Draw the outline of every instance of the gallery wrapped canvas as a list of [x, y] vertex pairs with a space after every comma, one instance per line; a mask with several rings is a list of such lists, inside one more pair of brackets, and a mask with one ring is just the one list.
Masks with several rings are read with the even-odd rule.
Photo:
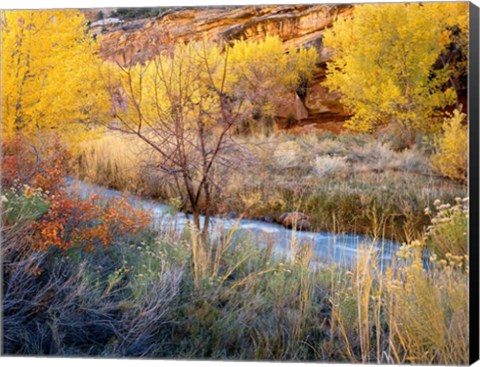
[[478, 360], [478, 7], [468, 2], [399, 3], [218, 6], [119, 7], [78, 9], [1, 10], [2, 181], [1, 190], [2, 247], [2, 354], [10, 356], [96, 357], [205, 360], [332, 362], [336, 363], [465, 365]]

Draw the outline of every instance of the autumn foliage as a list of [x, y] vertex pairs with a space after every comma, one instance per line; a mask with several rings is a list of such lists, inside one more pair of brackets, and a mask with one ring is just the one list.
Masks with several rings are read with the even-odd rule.
[[438, 135], [435, 142], [436, 148], [436, 152], [431, 158], [431, 164], [433, 169], [445, 176], [458, 181], [466, 182], [468, 175], [468, 128], [464, 121], [467, 116], [456, 109], [449, 117], [445, 118], [442, 128], [442, 133]]
[[3, 163], [2, 166], [2, 187], [6, 188], [13, 187], [20, 187], [24, 185], [28, 185], [35, 188], [40, 188], [45, 191], [54, 192], [58, 191], [63, 185], [63, 179], [66, 173], [70, 153], [65, 146], [56, 135], [52, 135], [37, 144], [32, 144], [27, 137], [19, 134], [9, 138], [5, 137], [2, 142]]
[[[334, 51], [333, 59], [328, 63], [326, 86], [332, 91], [340, 92], [342, 104], [352, 113], [352, 117], [345, 125], [352, 130], [371, 132], [382, 126], [393, 124], [403, 130], [430, 132], [437, 128], [436, 119], [432, 120], [439, 110], [455, 103], [457, 86], [453, 81], [458, 75], [459, 70], [441, 57], [447, 48], [465, 38], [468, 33], [468, 4], [459, 2], [437, 4], [433, 3], [405, 3], [377, 5], [377, 4], [356, 5], [353, 18], [339, 18], [324, 35], [324, 46]], [[457, 29], [462, 37], [454, 35], [453, 29]]]
[[52, 197], [50, 208], [47, 214], [32, 225], [32, 234], [29, 239], [32, 246], [35, 250], [47, 250], [49, 246], [54, 246], [63, 251], [73, 248], [82, 248], [88, 251], [92, 251], [98, 246], [107, 246], [119, 238], [128, 234], [134, 234], [148, 225], [150, 220], [149, 216], [143, 212], [134, 210], [125, 199], [114, 200], [107, 207], [97, 204], [98, 198], [94, 195], [88, 200], [83, 200], [66, 196]]
[[87, 21], [82, 13], [76, 10], [9, 10], [2, 12], [0, 19], [1, 36], [2, 106], [2, 135], [10, 137], [20, 132], [34, 139], [38, 132], [55, 131], [72, 141], [80, 141], [85, 133], [84, 127], [100, 118], [108, 107], [108, 103], [100, 86], [98, 71], [98, 44], [86, 30]]
[[38, 251], [47, 251], [50, 246], [64, 251], [74, 248], [80, 248], [91, 251], [99, 247], [106, 247], [126, 235], [134, 234], [148, 226], [150, 219], [148, 213], [135, 209], [129, 205], [125, 198], [110, 200], [108, 205], [101, 204], [95, 195], [86, 200], [72, 197], [65, 191], [64, 180], [70, 155], [64, 145], [54, 136], [44, 140], [42, 145], [31, 145], [25, 137], [19, 135], [10, 139], [6, 138], [3, 142], [4, 161], [2, 167], [2, 182], [4, 195], [2, 199], [4, 203], [3, 213], [5, 214], [4, 225], [11, 226], [26, 212], [29, 223], [23, 237], [29, 248]]

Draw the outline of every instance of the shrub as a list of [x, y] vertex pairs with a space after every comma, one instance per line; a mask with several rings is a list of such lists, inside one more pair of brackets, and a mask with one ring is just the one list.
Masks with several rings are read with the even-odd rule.
[[398, 165], [400, 170], [408, 172], [427, 173], [429, 172], [429, 163], [427, 158], [417, 149], [406, 149], [398, 154]]
[[[3, 327], [3, 354], [44, 355], [146, 356], [164, 348], [163, 337], [168, 333], [171, 315], [175, 309], [176, 298], [179, 292], [183, 270], [162, 262], [155, 269], [155, 274], [144, 278], [127, 262], [122, 246], [113, 246], [108, 254], [87, 253], [82, 259], [56, 256], [55, 251], [39, 252], [32, 251], [18, 257], [21, 242], [11, 241], [2, 245], [3, 273], [2, 315]], [[139, 267], [148, 263], [144, 261]]]
[[322, 139], [318, 144], [312, 143], [312, 148], [316, 149], [319, 154], [338, 155], [346, 155], [347, 151], [345, 144], [341, 141], [337, 139], [331, 138], [326, 139]]
[[[440, 200], [436, 200], [434, 204], [436, 208], [435, 216], [431, 220], [431, 224], [427, 230], [427, 235], [430, 245], [437, 254], [444, 257], [448, 254], [459, 256], [467, 255], [468, 251], [468, 221], [469, 215], [468, 202], [468, 198], [456, 198], [456, 202], [454, 205], [441, 203]], [[432, 214], [429, 208], [426, 208], [426, 214], [430, 215]]]
[[361, 145], [352, 145], [348, 153], [349, 159], [354, 162], [360, 163], [365, 166], [366, 170], [371, 170], [381, 172], [390, 169], [395, 168], [396, 164], [395, 160], [396, 156], [395, 152], [387, 145], [376, 141], [372, 141]]
[[436, 138], [436, 142], [437, 152], [431, 158], [431, 165], [434, 170], [449, 178], [465, 182], [467, 180], [468, 168], [468, 141], [467, 126], [462, 124], [466, 115], [455, 109], [452, 115], [444, 120], [443, 127], [443, 134]]
[[314, 170], [316, 174], [320, 177], [329, 176], [340, 175], [345, 173], [348, 169], [348, 165], [347, 165], [345, 157], [319, 156], [315, 158], [314, 165]]
[[146, 7], [141, 7], [139, 8], [120, 8], [113, 12], [112, 12], [111, 16], [116, 17], [120, 17], [124, 19], [139, 19], [146, 18], [155, 17], [163, 12], [168, 8], [162, 8], [154, 7], [156, 8]]
[[50, 245], [63, 251], [78, 247], [91, 251], [98, 246], [108, 246], [123, 236], [136, 233], [141, 230], [146, 228], [150, 221], [150, 217], [145, 212], [134, 210], [125, 199], [111, 201], [109, 205], [105, 207], [97, 204], [95, 195], [91, 197], [89, 201], [69, 197], [65, 195], [51, 196], [49, 211], [32, 225], [32, 233], [29, 239], [32, 248], [38, 251], [46, 251]]
[[275, 162], [280, 169], [284, 169], [291, 168], [298, 166], [302, 161], [301, 157], [302, 153], [301, 147], [297, 142], [293, 141], [288, 141], [279, 143], [275, 150], [273, 155]]
[[32, 189], [30, 186], [26, 185], [19, 191], [13, 188], [6, 190], [2, 196], [2, 206], [3, 226], [10, 226], [17, 225], [21, 223], [30, 223], [40, 217], [48, 211], [49, 207], [46, 195], [42, 191], [41, 189]]
[[29, 246], [36, 251], [46, 251], [50, 245], [64, 251], [77, 246], [92, 251], [98, 245], [107, 246], [125, 235], [134, 234], [148, 225], [151, 218], [146, 212], [134, 210], [124, 199], [111, 201], [109, 205], [103, 206], [96, 203], [96, 196], [87, 201], [70, 197], [63, 189], [70, 156], [69, 152], [55, 135], [44, 135], [34, 142], [21, 135], [3, 141], [4, 164], [2, 166], [2, 186], [7, 189], [2, 197], [3, 224], [6, 226], [28, 228], [26, 238]]
[[2, 150], [3, 155], [2, 174], [2, 186], [5, 188], [15, 187], [21, 189], [23, 185], [28, 185], [34, 188], [40, 188], [46, 191], [56, 192], [63, 184], [63, 179], [67, 171], [68, 166], [68, 162], [71, 156], [64, 144], [54, 135], [44, 135], [34, 143], [21, 134], [14, 137], [3, 139]]

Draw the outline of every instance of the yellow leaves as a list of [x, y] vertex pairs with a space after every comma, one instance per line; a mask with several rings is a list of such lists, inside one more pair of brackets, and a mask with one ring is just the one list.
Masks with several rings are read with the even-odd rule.
[[2, 113], [4, 134], [11, 135], [19, 131], [27, 135], [33, 136], [40, 131], [60, 131], [69, 138], [77, 140], [83, 135], [78, 133], [85, 123], [99, 117], [106, 108], [106, 96], [99, 86], [98, 67], [96, 56], [97, 46], [91, 37], [85, 32], [86, 20], [80, 12], [71, 10], [24, 10], [20, 11], [5, 11], [2, 22]]
[[265, 75], [270, 75], [275, 72], [270, 66], [273, 62], [281, 69], [286, 65], [286, 59], [282, 56], [284, 55], [283, 42], [277, 37], [273, 37], [267, 36], [264, 40], [256, 41], [241, 40], [234, 43], [229, 52], [229, 60], [235, 72], [231, 76], [236, 79], [245, 78], [251, 79]]
[[447, 70], [437, 70], [432, 74], [434, 64], [445, 47], [450, 41], [450, 33], [447, 29], [458, 22], [453, 14], [466, 16], [467, 12], [464, 4], [411, 4], [369, 4], [356, 6], [353, 18], [337, 20], [331, 29], [326, 31], [324, 37], [324, 46], [334, 50], [334, 58], [328, 65], [326, 86], [341, 93], [346, 107], [355, 115], [346, 125], [350, 128], [363, 131], [373, 130], [379, 125], [396, 122], [413, 130], [427, 130], [431, 128], [425, 124], [437, 109], [454, 103], [456, 95], [452, 90], [443, 91], [443, 87], [448, 80], [449, 75]]
[[247, 96], [247, 100], [253, 105], [262, 105], [268, 98], [260, 92], [263, 90], [269, 90], [271, 98], [280, 92], [279, 85], [279, 79], [288, 77], [285, 72], [287, 67], [287, 59], [284, 52], [282, 41], [277, 37], [266, 37], [264, 40], [254, 41], [241, 40], [234, 43], [229, 50], [228, 57], [229, 66], [228, 81], [229, 88], [232, 92], [241, 91]]
[[268, 36], [264, 39], [259, 41], [244, 40], [236, 41], [230, 49], [229, 52], [230, 73], [229, 77], [232, 83], [239, 83], [243, 81], [245, 84], [249, 83], [252, 89], [260, 83], [266, 83], [273, 86], [280, 84], [294, 90], [302, 78], [308, 79], [312, 76], [317, 56], [315, 49], [312, 48], [308, 49], [291, 47], [286, 54], [282, 40], [278, 37]]
[[467, 181], [468, 165], [468, 137], [467, 126], [462, 123], [466, 115], [455, 109], [452, 115], [444, 120], [443, 127], [443, 133], [437, 138], [436, 143], [438, 151], [431, 158], [431, 164], [433, 169], [450, 178], [462, 181]]
[[172, 53], [160, 55], [144, 65], [135, 65], [121, 70], [112, 64], [103, 66], [104, 79], [110, 79], [108, 84], [117, 86], [117, 90], [122, 90], [124, 103], [116, 103], [114, 112], [124, 121], [135, 121], [135, 126], [140, 119], [148, 125], [155, 125], [159, 120], [174, 123], [176, 118], [181, 118], [187, 127], [190, 121], [196, 124], [200, 113], [204, 116], [202, 122], [208, 126], [216, 123], [220, 112], [220, 98], [231, 98], [230, 105], [236, 109], [230, 113], [244, 114], [248, 110], [255, 110], [261, 112], [262, 116], [273, 116], [276, 110], [278, 99], [288, 93], [293, 94], [301, 83], [305, 83], [312, 75], [317, 57], [315, 49], [291, 49], [287, 54], [279, 37], [267, 37], [260, 41], [236, 41], [231, 46], [225, 45], [223, 49], [217, 45], [205, 41], [177, 44]]
[[113, 64], [107, 63], [102, 67], [102, 73], [114, 102], [113, 107], [115, 115], [129, 131], [135, 131], [139, 128], [147, 128], [160, 125], [173, 126], [180, 124], [187, 131], [191, 128], [197, 128], [200, 120], [207, 126], [217, 121], [212, 116], [218, 116], [220, 107], [219, 98], [225, 91], [224, 79], [225, 67], [225, 56], [217, 45], [205, 42], [192, 42], [187, 44], [183, 43], [178, 43], [172, 52], [159, 55], [145, 64], [139, 64], [122, 67]]
[[288, 52], [287, 65], [287, 70], [286, 77], [290, 79], [287, 84], [294, 88], [295, 88], [302, 79], [307, 79], [307, 80], [313, 76], [313, 71], [315, 70], [315, 66], [318, 56], [314, 48], [302, 48], [298, 49], [291, 47]]
[[[435, 3], [429, 4], [433, 12], [435, 12], [439, 17], [441, 22], [446, 25], [446, 28], [459, 27], [463, 34], [468, 35], [469, 23], [469, 2], [446, 2], [444, 3]], [[451, 39], [452, 33], [444, 30], [443, 33], [444, 33], [443, 37]]]

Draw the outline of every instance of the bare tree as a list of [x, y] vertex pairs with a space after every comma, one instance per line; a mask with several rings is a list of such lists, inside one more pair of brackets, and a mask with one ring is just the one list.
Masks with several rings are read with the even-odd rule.
[[[119, 72], [115, 77], [111, 72], [107, 79], [114, 106], [113, 111], [115, 119], [108, 127], [126, 134], [135, 135], [154, 150], [158, 158], [155, 162], [157, 168], [172, 177], [182, 204], [182, 209], [193, 212], [193, 224], [204, 239], [207, 235], [209, 223], [216, 192], [222, 188], [222, 184], [215, 179], [215, 170], [222, 166], [228, 168], [236, 164], [232, 153], [236, 145], [231, 133], [233, 127], [242, 121], [251, 112], [241, 95], [232, 96], [227, 93], [228, 51], [222, 52], [219, 47], [204, 42], [178, 46], [168, 55], [160, 55], [145, 64], [130, 63], [126, 65], [117, 64]], [[200, 216], [202, 210], [205, 214], [205, 220], [202, 227]]]

